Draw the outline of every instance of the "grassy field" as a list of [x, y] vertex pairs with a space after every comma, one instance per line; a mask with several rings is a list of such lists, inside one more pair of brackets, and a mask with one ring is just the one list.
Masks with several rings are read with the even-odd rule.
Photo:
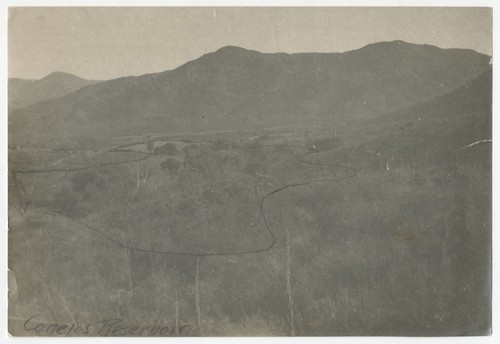
[[[88, 335], [113, 335], [101, 321], [118, 318], [124, 326], [168, 325], [170, 335], [407, 335], [423, 333], [440, 335], [484, 333], [488, 331], [490, 282], [491, 174], [489, 142], [466, 149], [441, 148], [432, 139], [417, 145], [410, 126], [400, 133], [410, 144], [393, 147], [394, 138], [363, 140], [326, 129], [265, 131], [232, 137], [228, 134], [205, 137], [147, 138], [132, 141], [114, 151], [53, 153], [46, 168], [58, 171], [29, 173], [34, 168], [20, 164], [15, 177], [24, 198], [31, 202], [24, 212], [14, 191], [9, 193], [10, 330], [21, 334], [29, 316], [38, 315], [30, 324], [88, 324]], [[21, 151], [11, 153], [11, 161], [23, 161]], [[46, 326], [40, 326], [37, 335], [51, 335]]]

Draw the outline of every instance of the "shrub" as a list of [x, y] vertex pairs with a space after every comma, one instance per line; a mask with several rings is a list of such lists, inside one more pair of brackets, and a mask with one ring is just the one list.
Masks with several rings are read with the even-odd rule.
[[181, 164], [180, 163], [177, 159], [172, 158], [168, 158], [168, 159], [161, 163], [160, 166], [162, 170], [167, 170], [170, 176], [173, 177], [177, 176]]

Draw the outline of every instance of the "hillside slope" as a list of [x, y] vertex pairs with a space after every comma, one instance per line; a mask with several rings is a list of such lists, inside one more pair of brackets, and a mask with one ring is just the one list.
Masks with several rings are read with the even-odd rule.
[[365, 156], [359, 160], [375, 164], [380, 164], [381, 168], [386, 168], [388, 163], [394, 165], [418, 164], [422, 161], [432, 162], [436, 165], [463, 158], [467, 161], [491, 167], [492, 111], [492, 68], [489, 69], [465, 85], [449, 93], [426, 102], [373, 119], [358, 123], [350, 133], [348, 138], [350, 147], [357, 147], [356, 155]]

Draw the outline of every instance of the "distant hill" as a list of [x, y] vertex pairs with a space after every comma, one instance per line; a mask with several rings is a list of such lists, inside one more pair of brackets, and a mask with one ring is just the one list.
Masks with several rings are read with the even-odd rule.
[[471, 50], [457, 49], [442, 49], [433, 46], [411, 44], [399, 41], [370, 44], [360, 49], [343, 53], [266, 54], [235, 47], [226, 47], [187, 63], [174, 70], [154, 74], [116, 79], [89, 86], [57, 99], [37, 104], [19, 111], [10, 111], [10, 144], [29, 145], [46, 147], [65, 146], [79, 147], [102, 143], [116, 137], [144, 134], [154, 132], [198, 132], [218, 130], [242, 130], [284, 125], [333, 125], [341, 121], [373, 119], [394, 111], [425, 102], [461, 87], [488, 69], [490, 57]]
[[10, 78], [8, 86], [9, 110], [16, 110], [36, 103], [54, 99], [73, 92], [85, 86], [97, 83], [100, 81], [86, 80], [71, 74], [60, 72], [54, 72], [39, 80], [30, 80], [15, 78]]

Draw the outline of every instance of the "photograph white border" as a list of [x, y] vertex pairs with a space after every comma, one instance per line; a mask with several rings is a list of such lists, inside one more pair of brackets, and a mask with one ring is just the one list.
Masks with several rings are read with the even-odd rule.
[[363, 6], [380, 7], [384, 6], [407, 7], [493, 7], [493, 64], [495, 64], [495, 57], [500, 55], [498, 38], [499, 24], [497, 17], [500, 6], [498, 2], [481, 0], [381, 0], [377, 1], [333, 0], [251, 0], [222, 0], [216, 1], [174, 0], [170, 1], [150, 0], [135, 1], [125, 0], [3, 0], [0, 5], [0, 44], [1, 48], [0, 61], [0, 110], [1, 117], [0, 126], [0, 162], [2, 166], [0, 170], [0, 224], [1, 228], [0, 289], [0, 343], [105, 343], [144, 343], [145, 341], [153, 343], [231, 343], [235, 342], [242, 343], [369, 343], [452, 343], [500, 343], [500, 331], [499, 327], [500, 309], [499, 298], [495, 291], [498, 284], [500, 261], [494, 251], [499, 245], [499, 236], [494, 229], [498, 229], [500, 209], [498, 198], [500, 187], [498, 180], [499, 175], [499, 146], [496, 140], [499, 136], [499, 123], [495, 118], [499, 113], [498, 91], [499, 75], [497, 68], [493, 68], [494, 87], [493, 92], [493, 243], [493, 289], [492, 302], [493, 312], [492, 335], [485, 337], [326, 337], [246, 337], [237, 339], [233, 337], [217, 338], [101, 338], [93, 337], [65, 338], [43, 337], [10, 337], [7, 331], [7, 166], [7, 83], [8, 76], [7, 67], [7, 7], [24, 6], [42, 7], [61, 6], [129, 6], [136, 7], [159, 6], [249, 6], [255, 7], [266, 6]]

